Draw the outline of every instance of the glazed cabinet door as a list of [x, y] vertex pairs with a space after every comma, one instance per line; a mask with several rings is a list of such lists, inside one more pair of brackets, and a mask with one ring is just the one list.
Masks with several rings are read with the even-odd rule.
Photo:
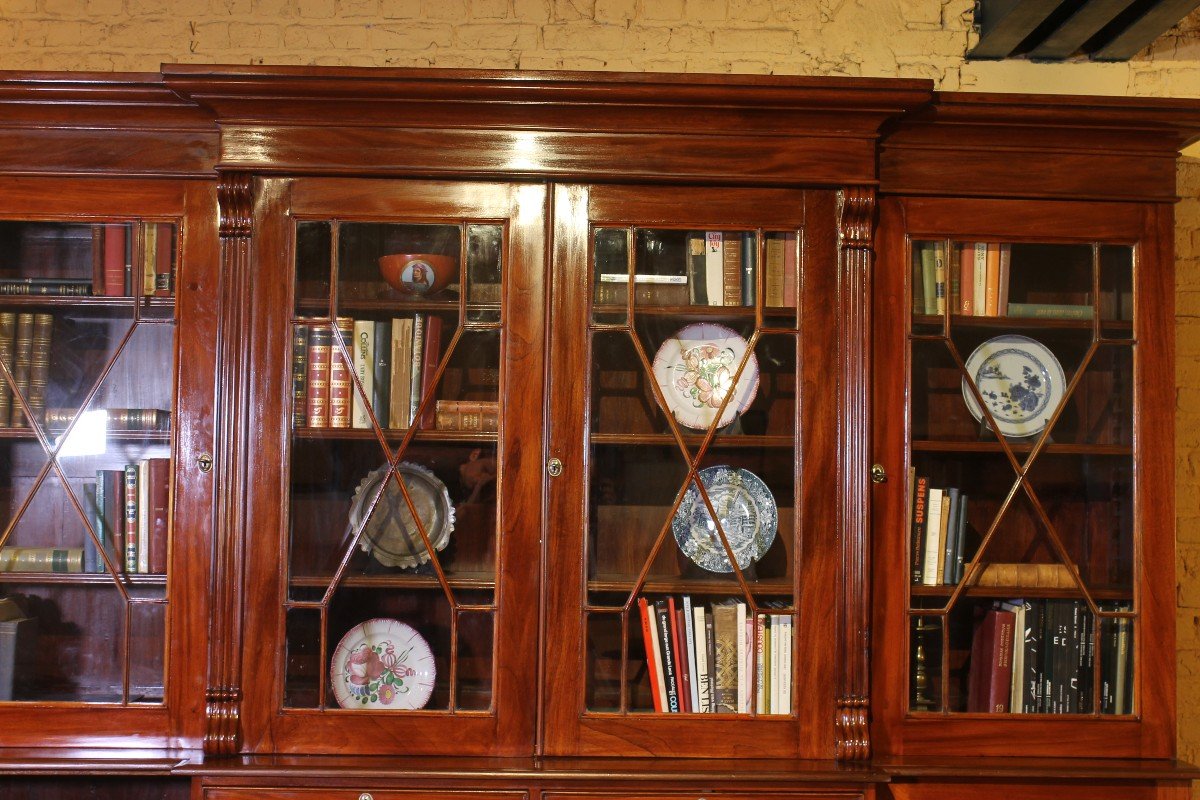
[[539, 569], [544, 187], [495, 184], [273, 179], [257, 183], [253, 249], [255, 266], [252, 406], [259, 439], [251, 506], [243, 720], [246, 750], [278, 752], [514, 754], [532, 751]]
[[164, 181], [8, 179], [0, 203], [0, 240], [5, 257], [0, 273], [0, 744], [11, 746], [198, 746], [203, 702], [203, 626], [206, 616], [213, 484], [194, 466], [200, 453], [212, 451], [216, 231], [212, 223], [213, 192], [205, 184]]
[[[833, 436], [836, 398], [834, 193], [768, 190], [562, 186], [555, 188], [550, 393], [548, 589], [545, 652], [546, 752], [555, 753], [694, 756], [832, 756], [832, 588], [836, 569]], [[826, 386], [808, 396], [807, 386]]]
[[898, 479], [875, 488], [876, 645], [875, 696], [883, 700], [877, 726], [884, 750], [909, 753], [1021, 753], [1036, 755], [1068, 745], [1073, 755], [1170, 757], [1174, 727], [1172, 282], [1171, 257], [1154, 243], [1170, 240], [1170, 210], [1153, 206], [1038, 202], [889, 200], [883, 206], [876, 318], [876, 456]]

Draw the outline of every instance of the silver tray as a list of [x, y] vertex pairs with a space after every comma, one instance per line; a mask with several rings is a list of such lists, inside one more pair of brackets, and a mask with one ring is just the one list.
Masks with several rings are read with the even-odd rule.
[[[410, 568], [429, 562], [431, 555], [423, 541], [401, 490], [394, 478], [388, 481], [370, 517], [363, 526], [360, 547], [384, 566]], [[407, 490], [431, 545], [436, 550], [445, 549], [455, 524], [455, 513], [446, 487], [428, 468], [409, 462], [401, 462], [396, 469]], [[356, 530], [379, 490], [380, 485], [389, 472], [385, 464], [369, 473], [356, 488], [348, 521]]]

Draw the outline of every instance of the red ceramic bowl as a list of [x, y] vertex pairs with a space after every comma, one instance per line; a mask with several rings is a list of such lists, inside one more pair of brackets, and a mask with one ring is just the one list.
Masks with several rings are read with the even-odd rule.
[[457, 279], [459, 272], [456, 257], [437, 254], [418, 253], [414, 254], [390, 254], [379, 258], [379, 267], [382, 278], [399, 292], [406, 295], [421, 296], [430, 295], [440, 291]]

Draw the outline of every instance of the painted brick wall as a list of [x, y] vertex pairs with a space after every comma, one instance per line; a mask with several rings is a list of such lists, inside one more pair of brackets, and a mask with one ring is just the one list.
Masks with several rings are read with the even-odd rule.
[[[974, 41], [970, 0], [403, 0], [0, 0], [0, 68], [30, 70], [150, 71], [163, 62], [187, 62], [763, 73], [927, 77], [944, 89], [1200, 97], [1200, 10], [1129, 62], [1120, 64], [996, 62], [965, 62], [964, 55]], [[1200, 763], [1200, 159], [1185, 159], [1179, 166], [1178, 253], [1178, 425], [1180, 755]]]

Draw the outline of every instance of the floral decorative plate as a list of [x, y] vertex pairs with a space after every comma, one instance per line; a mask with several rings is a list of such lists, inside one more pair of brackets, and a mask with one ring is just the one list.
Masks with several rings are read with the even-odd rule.
[[661, 345], [654, 358], [653, 371], [670, 411], [682, 426], [707, 431], [717, 417], [717, 412], [727, 395], [733, 394], [716, 424], [720, 428], [730, 423], [751, 404], [757, 392], [759, 381], [759, 371], [756, 356], [751, 352], [735, 388], [733, 378], [747, 353], [749, 346], [746, 340], [728, 327], [712, 323], [696, 323], [684, 327]]
[[[778, 514], [775, 501], [769, 489], [758, 476], [744, 469], [723, 465], [704, 468], [698, 473], [740, 570], [761, 559], [774, 541], [778, 525]], [[733, 569], [716, 527], [694, 481], [689, 487], [672, 522], [672, 531], [682, 552], [697, 565], [710, 572], [731, 573]]]
[[[1003, 335], [985, 341], [970, 354], [965, 365], [995, 421], [1000, 433], [1010, 437], [1026, 437], [1036, 435], [1044, 429], [1064, 397], [1066, 382], [1061, 364], [1050, 350], [1040, 342], [1021, 335]], [[970, 388], [968, 381], [965, 377], [962, 382], [962, 391], [968, 410], [981, 423], [986, 419]]]
[[[403, 494], [393, 477], [387, 484], [363, 530], [360, 546], [381, 564], [392, 567], [411, 568], [427, 562], [432, 558], [425, 546]], [[454, 527], [455, 515], [446, 486], [427, 467], [402, 461], [397, 468], [432, 546], [436, 550], [445, 549]], [[349, 516], [349, 522], [356, 530], [389, 471], [385, 464], [369, 473], [356, 488]]]
[[387, 618], [376, 618], [360, 623], [349, 630], [336, 647], [332, 659], [330, 672], [333, 695], [340, 708], [410, 710], [424, 707], [432, 694], [436, 676], [436, 667], [432, 651], [423, 636], [404, 622]]

